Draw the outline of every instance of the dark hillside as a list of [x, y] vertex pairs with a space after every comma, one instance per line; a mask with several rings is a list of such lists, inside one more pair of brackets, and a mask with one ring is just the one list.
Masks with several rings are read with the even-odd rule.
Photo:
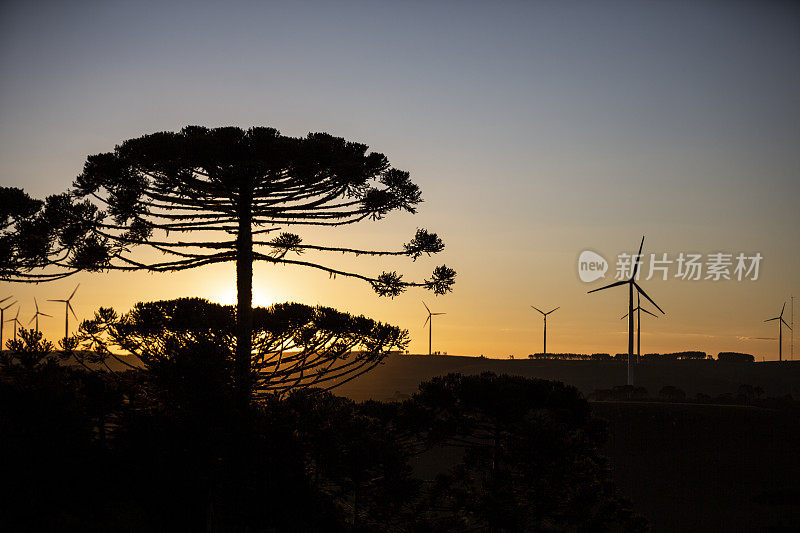
[[[598, 389], [608, 389], [625, 383], [625, 364], [616, 361], [508, 360], [455, 356], [392, 355], [382, 365], [365, 375], [337, 389], [336, 393], [358, 400], [372, 399], [382, 400], [415, 392], [419, 383], [430, 378], [454, 372], [477, 374], [487, 371], [562, 381], [576, 387], [586, 395]], [[651, 395], [656, 395], [663, 386], [670, 385], [682, 388], [690, 399], [700, 392], [712, 396], [735, 392], [741, 383], [761, 387], [766, 396], [782, 396], [788, 393], [800, 400], [800, 362], [730, 363], [711, 360], [680, 360], [640, 363], [636, 368], [636, 385], [646, 388]]]

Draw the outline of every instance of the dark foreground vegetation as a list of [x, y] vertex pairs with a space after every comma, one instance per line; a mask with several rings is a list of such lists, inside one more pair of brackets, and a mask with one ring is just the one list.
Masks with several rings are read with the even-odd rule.
[[627, 385], [616, 386], [610, 389], [598, 389], [588, 396], [589, 400], [606, 401], [638, 401], [661, 402], [688, 403], [718, 405], [740, 405], [783, 410], [800, 415], [800, 404], [789, 394], [778, 397], [764, 396], [764, 390], [759, 386], [753, 386], [746, 384], [741, 384], [733, 391], [711, 396], [700, 392], [693, 397], [688, 396], [684, 390], [678, 387], [670, 385], [663, 386], [656, 395], [651, 395], [646, 388]]
[[604, 449], [612, 467], [615, 482], [637, 511], [646, 517], [655, 533], [737, 531], [784, 532], [797, 531], [800, 523], [800, 455], [796, 452], [800, 446], [800, 417], [795, 411], [740, 405], [705, 404], [656, 401], [620, 401], [591, 402], [593, 414], [608, 422], [609, 437]]
[[[36, 332], [27, 329], [3, 356], [0, 378], [0, 469], [3, 473], [0, 518], [1, 530], [160, 531], [593, 531], [644, 530], [646, 526], [617, 495], [600, 450], [606, 435], [603, 424], [592, 417], [589, 405], [577, 390], [557, 382], [485, 373], [474, 377], [452, 374], [423, 383], [415, 395], [403, 402], [355, 402], [315, 388], [283, 388], [258, 395], [248, 408], [242, 409], [232, 385], [232, 352], [184, 342], [163, 346], [157, 364], [115, 372], [72, 361], [78, 352], [57, 351]], [[458, 449], [458, 461], [425, 478], [414, 474], [414, 457], [441, 448]]]

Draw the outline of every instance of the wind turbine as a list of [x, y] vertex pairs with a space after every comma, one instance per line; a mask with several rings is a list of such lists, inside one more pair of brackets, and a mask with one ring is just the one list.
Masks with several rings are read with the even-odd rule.
[[70, 301], [74, 296], [80, 285], [79, 283], [73, 291], [70, 296], [66, 299], [51, 299], [47, 301], [65, 303], [65, 334], [64, 338], [65, 340], [69, 337], [68, 333], [69, 329], [68, 319], [69, 313], [70, 311], [77, 320], [77, 317], [71, 305]]
[[628, 322], [628, 365], [627, 385], [634, 385], [633, 366], [633, 350], [634, 336], [633, 331], [634, 321], [633, 312], [634, 308], [633, 303], [634, 289], [652, 303], [662, 314], [666, 314], [646, 293], [635, 281], [638, 270], [644, 239], [643, 235], [638, 254], [634, 257], [634, 266], [631, 277], [627, 280], [620, 281], [589, 291], [591, 293], [618, 286], [627, 284], [629, 291]]
[[553, 309], [545, 313], [536, 307], [531, 305], [531, 307], [543, 315], [544, 323], [544, 331], [543, 340], [544, 338], [543, 354], [547, 354], [546, 347], [546, 332], [547, 316], [555, 311], [560, 308], [560, 306]]
[[[0, 352], [2, 352], [3, 340], [3, 326], [5, 321], [4, 318], [4, 312], [18, 302], [14, 301], [9, 304], [4, 306], [0, 306]], [[3, 299], [1, 303], [7, 301], [10, 297]]]
[[19, 316], [21, 308], [21, 305], [18, 309], [16, 314], [14, 318], [8, 320], [7, 322], [13, 322], [14, 324], [14, 340], [18, 339], [17, 338], [17, 328], [21, 326], [22, 326], [22, 324], [19, 320]]
[[35, 329], [38, 334], [39, 330], [39, 324], [38, 317], [41, 316], [51, 317], [51, 315], [44, 313], [41, 312], [38, 307], [38, 303], [34, 297], [36, 311], [34, 315], [28, 324], [29, 324], [35, 321]]
[[428, 316], [423, 326], [429, 325], [429, 355], [432, 355], [432, 316], [443, 315], [447, 313], [432, 313], [428, 307], [423, 300], [423, 304], [428, 312]]
[[780, 315], [776, 317], [769, 319], [765, 320], [765, 322], [774, 321], [778, 321], [779, 331], [779, 361], [782, 361], [782, 324], [789, 328], [791, 332], [793, 328], [786, 323], [782, 317], [784, 312], [786, 303], [784, 302]]
[[[636, 354], [636, 362], [639, 363], [640, 351], [640, 344], [641, 316], [641, 312], [644, 312], [658, 319], [658, 316], [640, 306], [640, 298], [637, 292], [637, 306], [633, 310], [637, 312], [637, 316], [636, 320], [637, 324], [636, 341], [637, 345]], [[629, 313], [627, 313], [620, 318], [623, 319], [627, 317]]]

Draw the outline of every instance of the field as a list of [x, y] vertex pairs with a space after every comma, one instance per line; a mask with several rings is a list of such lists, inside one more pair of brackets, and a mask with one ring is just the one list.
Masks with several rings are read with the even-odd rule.
[[[616, 361], [512, 360], [449, 356], [392, 355], [387, 361], [370, 372], [337, 389], [337, 393], [358, 400], [384, 400], [414, 393], [420, 382], [432, 377], [454, 372], [473, 374], [487, 371], [562, 381], [576, 387], [586, 395], [597, 389], [606, 389], [625, 383], [626, 365]], [[767, 396], [781, 396], [789, 394], [800, 400], [800, 362], [734, 363], [723, 363], [713, 360], [681, 360], [643, 363], [636, 366], [636, 385], [644, 387], [655, 397], [663, 386], [670, 385], [683, 389], [690, 398], [700, 392], [712, 396], [727, 393], [735, 393], [739, 385], [744, 384], [761, 387]]]
[[800, 526], [800, 424], [797, 419], [779, 411], [742, 406], [621, 402], [592, 402], [595, 415], [608, 420], [610, 433], [606, 449], [618, 487], [640, 513], [647, 517], [655, 531], [796, 531]]
[[[654, 531], [797, 531], [800, 525], [800, 420], [784, 411], [745, 406], [635, 402], [591, 402], [595, 414], [609, 423], [609, 438], [605, 449], [620, 491], [634, 503], [634, 508], [649, 519]], [[395, 356], [373, 371], [336, 391], [356, 399], [398, 399], [414, 392], [421, 380], [455, 371], [467, 374], [489, 371], [565, 381], [587, 394], [598, 388], [609, 388], [624, 383], [625, 365], [614, 362], [499, 360], [444, 356]], [[689, 398], [700, 392], [713, 396], [735, 391], [741, 383], [761, 387], [769, 397], [791, 394], [800, 399], [800, 363], [773, 363], [727, 364], [709, 360], [650, 363], [637, 366], [637, 385], [645, 386], [653, 397], [665, 384], [682, 388]], [[428, 456], [420, 470], [427, 472], [436, 471], [436, 462], [447, 463], [449, 457]]]

